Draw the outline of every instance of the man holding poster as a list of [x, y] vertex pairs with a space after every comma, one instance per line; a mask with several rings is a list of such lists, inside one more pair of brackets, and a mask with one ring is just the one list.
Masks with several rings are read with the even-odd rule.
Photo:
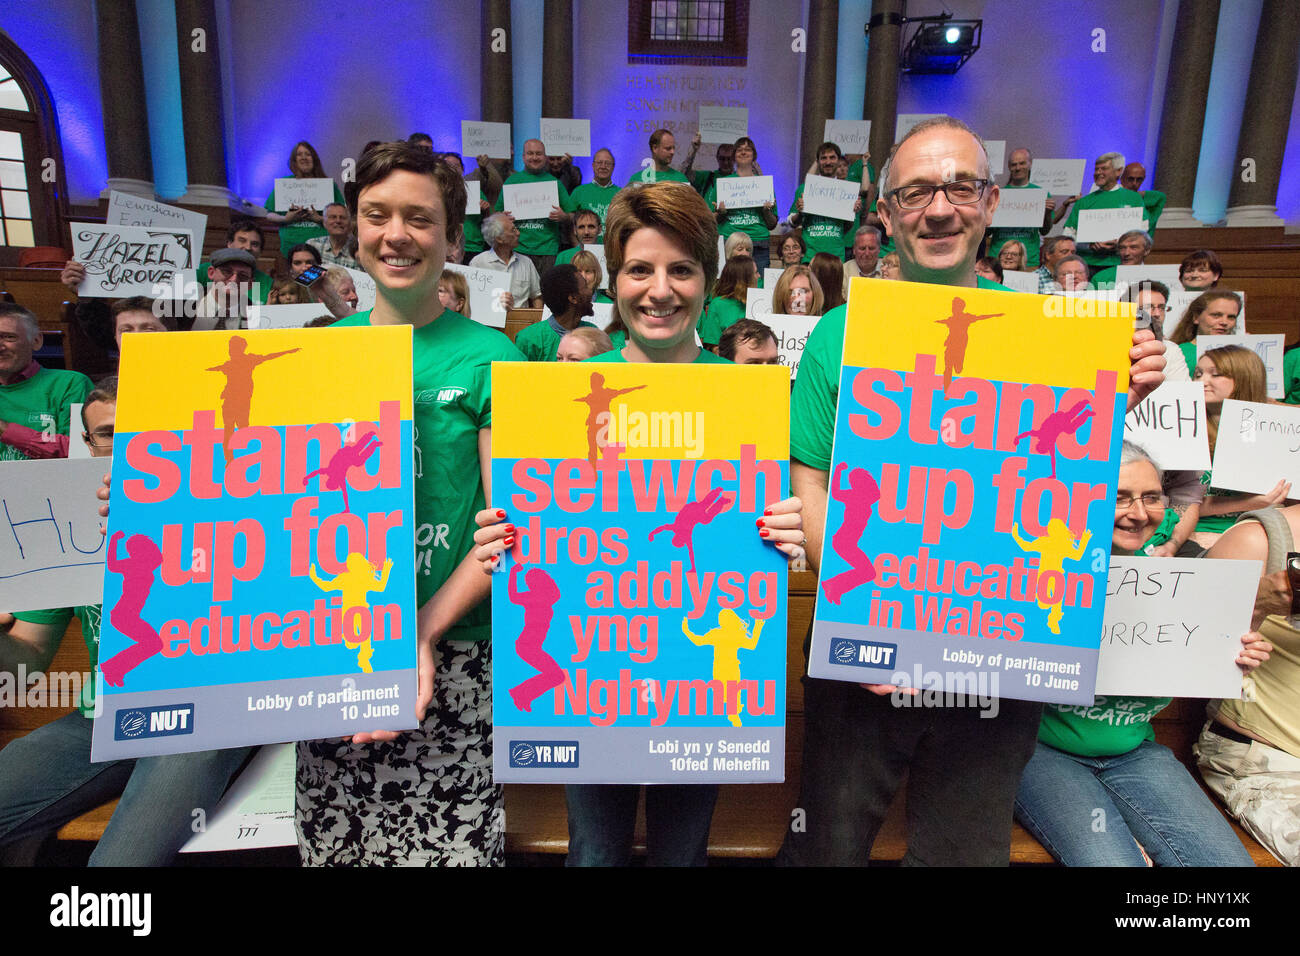
[[[931, 708], [893, 685], [805, 679], [805, 755], [799, 806], [806, 811], [806, 827], [788, 834], [778, 862], [788, 865], [862, 864], [868, 860], [872, 844], [904, 773], [910, 766], [907, 864], [1005, 865], [1008, 857], [1012, 802], [1022, 770], [1032, 751], [1042, 708], [1038, 703], [986, 698], [984, 711], [973, 707]], [[974, 275], [979, 244], [997, 206], [1000, 190], [990, 182], [987, 157], [980, 138], [958, 119], [938, 117], [916, 125], [896, 147], [882, 174], [879, 213], [895, 240], [904, 281], [961, 287], [966, 290], [998, 288]], [[806, 503], [809, 564], [822, 571], [824, 518], [827, 512], [847, 310], [825, 316], [808, 340], [792, 396], [791, 489]], [[1009, 297], [997, 297], [998, 308], [987, 308], [972, 290], [969, 310], [958, 305], [962, 289], [942, 290], [942, 299], [952, 306], [944, 356], [947, 369], [960, 375], [964, 357], [955, 339], [974, 336], [980, 320], [990, 322]], [[1134, 403], [1162, 382], [1163, 349], [1148, 330], [1133, 334], [1128, 402]], [[857, 513], [887, 504], [872, 475], [859, 468], [836, 480], [837, 498], [858, 500]], [[868, 535], [885, 519], [874, 513], [863, 525]], [[878, 665], [893, 657], [880, 647]], [[868, 287], [857, 282], [850, 300]], [[835, 515], [854, 506], [835, 504]], [[837, 555], [858, 546], [849, 540]]]
[[[531, 139], [525, 143], [523, 157], [524, 169], [511, 174], [504, 182], [505, 186], [529, 186], [541, 183], [554, 183], [559, 203], [553, 206], [545, 218], [518, 219], [519, 238], [518, 251], [532, 261], [539, 275], [549, 270], [554, 263], [559, 247], [561, 225], [568, 222], [571, 214], [576, 208], [567, 189], [549, 170], [545, 148], [541, 140]], [[504, 187], [493, 208], [499, 212], [505, 209], [505, 191]]]

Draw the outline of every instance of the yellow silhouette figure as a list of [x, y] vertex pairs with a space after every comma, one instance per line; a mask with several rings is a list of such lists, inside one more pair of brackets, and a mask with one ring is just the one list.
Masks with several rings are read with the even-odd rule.
[[1038, 605], [1042, 609], [1050, 609], [1047, 619], [1048, 626], [1053, 634], [1060, 635], [1059, 622], [1063, 616], [1064, 584], [1065, 578], [1063, 566], [1065, 559], [1082, 560], [1092, 533], [1086, 529], [1081, 538], [1076, 540], [1067, 525], [1060, 518], [1053, 518], [1048, 523], [1046, 533], [1040, 538], [1027, 542], [1020, 535], [1018, 525], [1013, 523], [1012, 537], [1024, 552], [1039, 554], [1039, 578], [1053, 570], [1061, 575], [1049, 583], [1045, 600], [1040, 587]]
[[[682, 618], [682, 630], [686, 637], [698, 646], [713, 646], [714, 652], [712, 677], [721, 683], [729, 706], [730, 700], [730, 688], [741, 679], [738, 649], [754, 650], [757, 644], [763, 624], [761, 619], [755, 622], [752, 637], [746, 624], [734, 610], [723, 608], [718, 613], [718, 627], [698, 637], [690, 629], [688, 619]], [[738, 688], [736, 694], [736, 711], [727, 715], [732, 726], [741, 726], [740, 714], [743, 710]]]
[[[350, 553], [345, 561], [346, 570], [328, 582], [318, 576], [314, 563], [308, 567], [311, 579], [323, 592], [339, 591], [341, 595], [342, 619], [346, 622], [348, 611], [354, 608], [370, 609], [367, 599], [368, 592], [381, 592], [385, 589], [393, 563], [391, 559], [385, 561], [381, 573], [376, 575], [374, 566], [361, 553]], [[363, 634], [360, 622], [354, 616], [352, 639], [343, 638], [344, 645], [351, 649], [358, 649], [357, 664], [364, 673], [373, 673], [370, 662], [373, 652], [370, 632]]]

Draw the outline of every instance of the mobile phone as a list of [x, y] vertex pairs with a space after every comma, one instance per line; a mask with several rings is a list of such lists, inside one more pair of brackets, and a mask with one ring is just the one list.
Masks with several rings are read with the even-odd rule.
[[1291, 606], [1290, 613], [1293, 618], [1300, 614], [1300, 552], [1289, 552], [1286, 561], [1286, 568], [1288, 580], [1291, 590]]
[[1136, 330], [1152, 329], [1153, 321], [1152, 315], [1148, 309], [1144, 308], [1137, 308]]
[[323, 266], [313, 265], [294, 277], [295, 281], [305, 286], [310, 286], [322, 276], [326, 271]]

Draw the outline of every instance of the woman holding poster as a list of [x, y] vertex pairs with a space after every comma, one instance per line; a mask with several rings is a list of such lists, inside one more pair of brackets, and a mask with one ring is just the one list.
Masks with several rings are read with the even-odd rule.
[[[718, 187], [715, 181], [709, 188], [706, 198], [716, 217], [719, 234], [725, 238], [737, 232], [743, 232], [751, 238], [753, 246], [752, 257], [758, 265], [759, 271], [768, 267], [769, 259], [770, 231], [776, 227], [778, 218], [774, 210], [775, 200], [766, 201], [760, 206], [740, 208], [728, 210], [724, 202], [718, 202]], [[735, 171], [726, 176], [717, 177], [723, 179], [761, 175], [757, 162], [757, 153], [755, 143], [748, 136], [739, 138], [735, 143]]]
[[[281, 250], [287, 250], [310, 239], [327, 236], [324, 226], [323, 211], [308, 207], [293, 205], [286, 210], [276, 211], [275, 198], [275, 185], [264, 204], [268, 211], [267, 220], [280, 226], [279, 244]], [[290, 153], [288, 167], [290, 176], [296, 179], [329, 179], [317, 152], [308, 141], [299, 141]], [[345, 200], [337, 185], [333, 183], [334, 203], [345, 205]]]
[[[627, 328], [626, 342], [619, 350], [596, 356], [589, 361], [630, 363], [731, 364], [695, 344], [695, 330], [717, 271], [717, 237], [705, 202], [691, 187], [661, 182], [621, 192], [609, 208], [605, 230], [606, 256], [616, 313]], [[568, 866], [625, 866], [630, 856], [639, 792], [637, 785], [567, 785], [569, 836]], [[659, 785], [646, 788], [647, 847], [649, 865], [705, 866], [708, 834], [719, 787], [715, 785]], [[759, 521], [757, 533], [792, 559], [802, 554], [802, 502], [792, 497], [773, 504]], [[508, 516], [498, 509], [479, 512], [475, 556], [489, 574], [500, 560], [501, 552], [515, 544], [514, 526], [503, 521]]]
[[[1098, 697], [1090, 707], [1046, 704], [1034, 753], [1024, 772], [1015, 802], [1015, 816], [1062, 865], [1074, 866], [1248, 866], [1254, 862], [1233, 831], [1171, 750], [1155, 742], [1150, 720], [1170, 703], [1172, 698]], [[1166, 506], [1161, 471], [1140, 447], [1125, 441], [1121, 454], [1112, 545], [1112, 554], [1147, 554], [1170, 536], [1178, 515]], [[1243, 648], [1235, 662], [1247, 673], [1268, 659], [1272, 646], [1255, 631], [1242, 637]]]

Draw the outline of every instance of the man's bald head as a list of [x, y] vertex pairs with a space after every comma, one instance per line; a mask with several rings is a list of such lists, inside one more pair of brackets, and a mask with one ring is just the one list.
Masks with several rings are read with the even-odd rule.
[[547, 166], [547, 156], [544, 145], [540, 139], [529, 139], [524, 143], [523, 162], [525, 170], [531, 173], [541, 173]]
[[1121, 187], [1139, 192], [1146, 177], [1146, 171], [1141, 163], [1134, 162], [1126, 165], [1123, 170], [1120, 179]]

